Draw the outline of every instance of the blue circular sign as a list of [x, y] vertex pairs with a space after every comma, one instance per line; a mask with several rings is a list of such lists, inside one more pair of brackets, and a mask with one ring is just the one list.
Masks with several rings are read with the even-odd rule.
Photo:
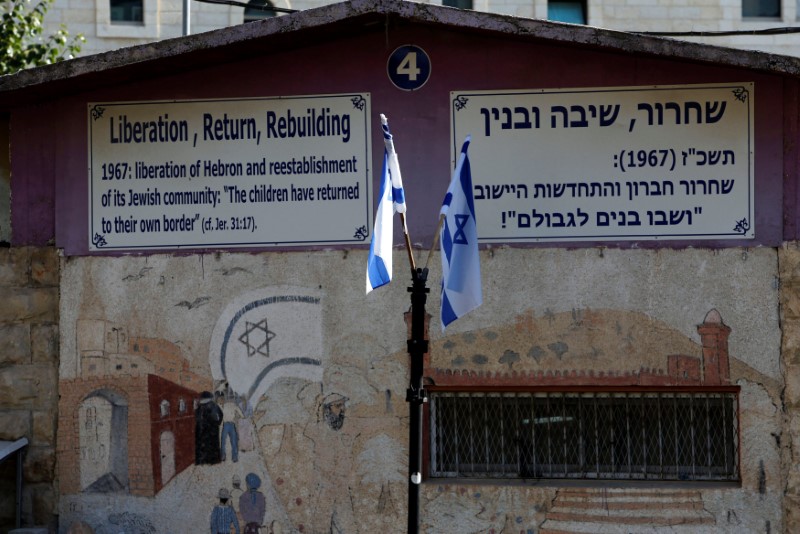
[[411, 91], [419, 89], [428, 81], [431, 71], [431, 62], [429, 57], [423, 49], [414, 45], [403, 45], [392, 52], [387, 63], [387, 70], [388, 76], [392, 83], [398, 88], [404, 90]]

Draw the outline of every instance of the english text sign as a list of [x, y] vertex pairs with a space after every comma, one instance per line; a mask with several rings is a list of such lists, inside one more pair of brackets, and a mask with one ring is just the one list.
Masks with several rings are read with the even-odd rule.
[[369, 93], [255, 99], [112, 103], [89, 104], [89, 162], [90, 250], [236, 246], [287, 246], [365, 242], [371, 227], [371, 150]]

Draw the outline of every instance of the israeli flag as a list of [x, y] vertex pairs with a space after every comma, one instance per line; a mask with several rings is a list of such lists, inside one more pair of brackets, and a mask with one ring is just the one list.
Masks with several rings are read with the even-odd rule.
[[441, 315], [442, 331], [451, 323], [482, 304], [482, 295], [478, 245], [478, 240], [470, 165], [467, 152], [471, 136], [466, 137], [449, 187], [441, 208], [440, 215], [444, 217], [440, 238], [441, 244], [442, 274]]
[[394, 213], [405, 213], [406, 207], [401, 175], [397, 155], [394, 149], [393, 138], [389, 130], [387, 118], [381, 113], [381, 120], [385, 145], [380, 195], [371, 241], [366, 277], [366, 294], [371, 291], [390, 282], [392, 277], [392, 261], [393, 217]]

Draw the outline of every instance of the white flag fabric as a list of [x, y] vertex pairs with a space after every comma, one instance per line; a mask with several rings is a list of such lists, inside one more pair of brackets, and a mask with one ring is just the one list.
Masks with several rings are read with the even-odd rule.
[[441, 243], [442, 277], [441, 311], [442, 331], [451, 323], [482, 304], [482, 296], [477, 229], [470, 166], [467, 151], [472, 136], [466, 137], [446, 195], [439, 214], [445, 217], [440, 236]]
[[381, 114], [381, 120], [385, 145], [384, 157], [379, 199], [371, 241], [366, 276], [366, 294], [371, 291], [390, 282], [392, 277], [393, 216], [395, 212], [400, 213], [405, 213], [406, 207], [402, 182], [397, 154], [394, 149], [393, 138], [389, 131], [388, 122], [385, 116]]

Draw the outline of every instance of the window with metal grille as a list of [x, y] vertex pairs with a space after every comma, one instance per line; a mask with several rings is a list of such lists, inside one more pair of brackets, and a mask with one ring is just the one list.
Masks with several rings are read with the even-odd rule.
[[430, 476], [461, 478], [547, 478], [636, 480], [739, 481], [738, 422], [738, 401], [736, 392], [464, 392], [430, 391]]

